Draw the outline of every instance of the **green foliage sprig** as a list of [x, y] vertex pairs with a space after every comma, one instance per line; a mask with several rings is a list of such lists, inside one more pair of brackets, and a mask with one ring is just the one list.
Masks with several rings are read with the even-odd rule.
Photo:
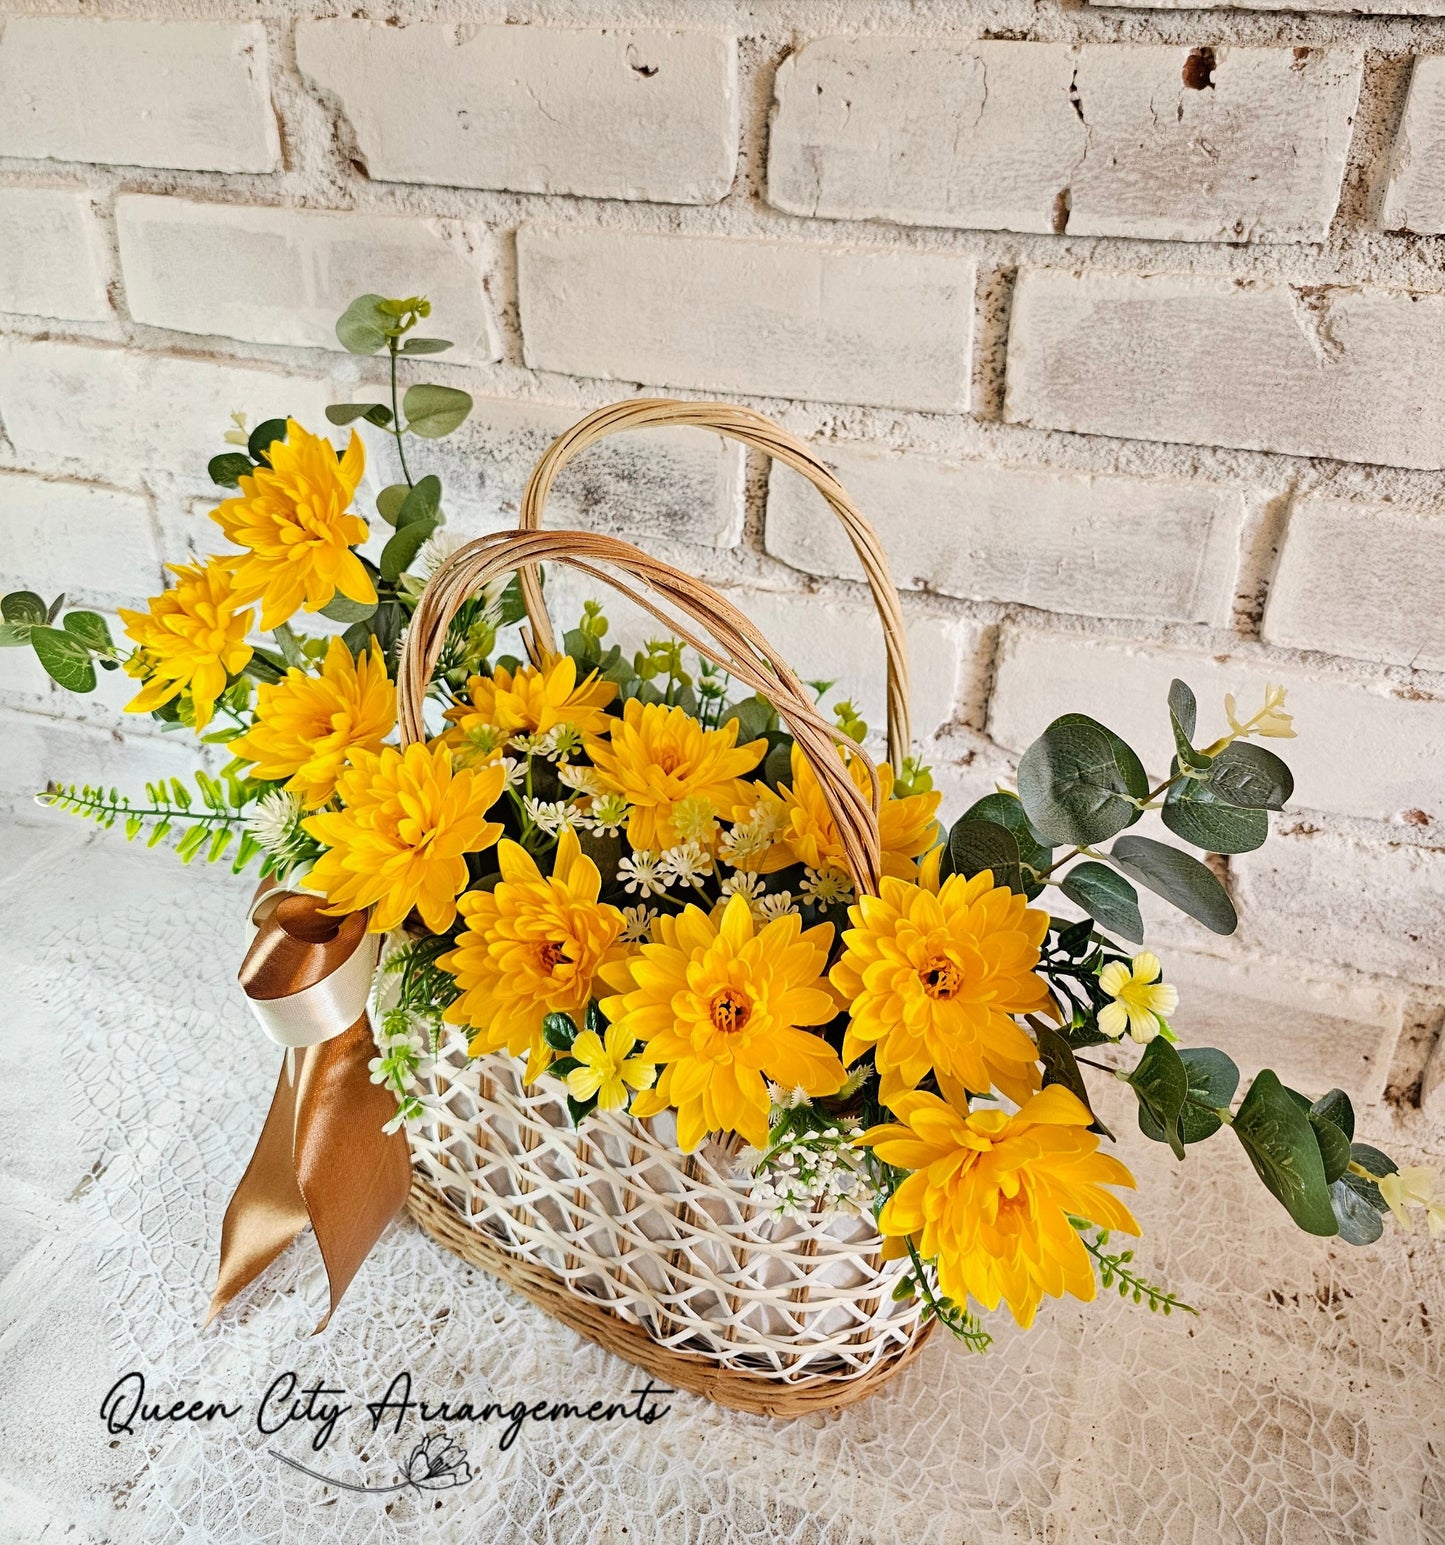
[[1097, 1263], [1101, 1285], [1106, 1290], [1117, 1287], [1119, 1296], [1137, 1304], [1146, 1303], [1151, 1313], [1161, 1312], [1167, 1317], [1176, 1309], [1197, 1316], [1199, 1311], [1173, 1293], [1150, 1282], [1136, 1273], [1130, 1265], [1134, 1258], [1134, 1251], [1130, 1249], [1116, 1253], [1107, 1253], [1104, 1248], [1110, 1240], [1110, 1231], [1100, 1229], [1092, 1239], [1088, 1236], [1094, 1225], [1083, 1219], [1071, 1217], [1070, 1222], [1078, 1232], [1085, 1249]]

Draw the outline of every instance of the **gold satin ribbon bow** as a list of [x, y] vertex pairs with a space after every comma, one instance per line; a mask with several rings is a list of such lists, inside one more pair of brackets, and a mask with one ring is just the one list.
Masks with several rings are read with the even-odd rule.
[[286, 890], [267, 881], [254, 898], [251, 919], [255, 931], [238, 976], [262, 1029], [287, 1052], [257, 1147], [224, 1215], [218, 1282], [204, 1323], [208, 1323], [311, 1223], [329, 1276], [330, 1306], [316, 1329], [323, 1330], [367, 1253], [408, 1197], [411, 1165], [405, 1135], [381, 1131], [396, 1110], [394, 1095], [370, 1079], [368, 1063], [376, 1055], [366, 1004], [379, 946], [378, 936], [366, 933], [367, 913], [326, 916], [323, 896]]

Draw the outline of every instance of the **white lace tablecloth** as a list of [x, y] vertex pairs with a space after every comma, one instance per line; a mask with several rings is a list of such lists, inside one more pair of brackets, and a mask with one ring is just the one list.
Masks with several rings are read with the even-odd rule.
[[412, 1442], [372, 1435], [363, 1411], [346, 1415], [319, 1457], [298, 1429], [264, 1438], [246, 1418], [109, 1435], [98, 1416], [106, 1389], [131, 1368], [145, 1373], [150, 1399], [255, 1402], [286, 1369], [371, 1401], [404, 1369], [428, 1398], [624, 1400], [637, 1374], [431, 1244], [407, 1221], [391, 1226], [327, 1331], [313, 1338], [325, 1280], [308, 1238], [213, 1328], [197, 1329], [211, 1289], [220, 1216], [257, 1133], [279, 1064], [233, 987], [248, 882], [49, 822], [3, 836], [3, 1127], [0, 1131], [0, 1541], [94, 1542], [443, 1541], [795, 1545], [984, 1545], [988, 1542], [1420, 1542], [1445, 1540], [1445, 1250], [1393, 1235], [1369, 1253], [1298, 1236], [1223, 1142], [1177, 1169], [1164, 1151], [1134, 1136], [1124, 1153], [1141, 1177], [1142, 1267], [1202, 1307], [1201, 1317], [1156, 1317], [1122, 1302], [1050, 1305], [1027, 1336], [994, 1316], [995, 1349], [982, 1359], [940, 1337], [885, 1392], [839, 1415], [786, 1423], [737, 1415], [681, 1394], [657, 1423], [530, 1425], [501, 1453], [497, 1425], [451, 1432], [466, 1449], [474, 1479], [452, 1491], [363, 1495], [321, 1486], [270, 1457], [274, 1446], [354, 1484], [387, 1484]]

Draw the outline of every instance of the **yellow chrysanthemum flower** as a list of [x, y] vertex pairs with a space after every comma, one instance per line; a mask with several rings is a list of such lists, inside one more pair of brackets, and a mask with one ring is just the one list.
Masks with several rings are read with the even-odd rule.
[[433, 934], [447, 930], [456, 916], [456, 899], [470, 878], [464, 855], [491, 847], [502, 833], [502, 824], [487, 819], [487, 813], [503, 791], [506, 773], [500, 765], [454, 772], [447, 747], [414, 744], [403, 752], [393, 747], [353, 753], [353, 763], [341, 771], [336, 792], [344, 808], [307, 817], [301, 826], [327, 849], [301, 884], [327, 895], [333, 916], [374, 907], [368, 931], [384, 933], [400, 925], [414, 906]]
[[929, 1093], [914, 1090], [892, 1102], [900, 1123], [874, 1127], [857, 1139], [886, 1163], [912, 1172], [881, 1210], [878, 1227], [886, 1239], [912, 1239], [923, 1259], [936, 1259], [940, 1292], [961, 1306], [971, 1297], [989, 1311], [1005, 1300], [1019, 1326], [1028, 1328], [1043, 1297], [1069, 1293], [1086, 1302], [1095, 1298], [1096, 1282], [1090, 1259], [1069, 1218], [1072, 1213], [1105, 1228], [1137, 1235], [1140, 1228], [1127, 1208], [1104, 1185], [1134, 1186], [1133, 1176], [1116, 1158], [1098, 1152], [1098, 1138], [1087, 1130], [1092, 1117], [1075, 1095], [1058, 1085], [1030, 1098], [1013, 1116], [994, 1108], [968, 1113]]
[[126, 662], [127, 673], [147, 683], [126, 708], [126, 712], [150, 712], [189, 689], [196, 729], [204, 728], [213, 716], [215, 702], [225, 688], [229, 677], [243, 670], [254, 652], [245, 639], [255, 623], [255, 612], [237, 595], [224, 560], [213, 559], [204, 564], [168, 565], [179, 583], [147, 603], [148, 612], [119, 609], [126, 633], [142, 651]]
[[1048, 924], [1047, 913], [1028, 909], [1023, 897], [996, 885], [986, 870], [975, 877], [950, 876], [936, 892], [887, 876], [877, 897], [864, 895], [848, 912], [852, 927], [843, 933], [845, 951], [831, 971], [830, 980], [851, 1006], [851, 1018], [842, 1053], [850, 1064], [872, 1046], [885, 1102], [918, 1084], [932, 1069], [947, 1092], [962, 1101], [964, 1090], [983, 1093], [994, 1087], [1020, 1102], [1038, 1089], [1037, 1048], [1011, 1016], [1054, 1009], [1046, 983], [1034, 972]]
[[1162, 976], [1162, 964], [1154, 952], [1144, 951], [1134, 956], [1129, 967], [1118, 961], [1108, 963], [1099, 974], [1100, 987], [1114, 1000], [1098, 1013], [1098, 1027], [1103, 1034], [1118, 1041], [1127, 1031], [1137, 1043], [1147, 1043], [1160, 1033], [1161, 1023], [1176, 1009], [1179, 1000], [1177, 988], [1158, 979]]
[[681, 708], [628, 700], [621, 719], [612, 719], [610, 740], [589, 734], [585, 746], [604, 789], [621, 795], [631, 807], [626, 834], [633, 849], [657, 851], [677, 845], [682, 839], [674, 824], [674, 811], [687, 799], [706, 801], [717, 812], [730, 813], [752, 798], [754, 791], [741, 777], [755, 768], [768, 750], [765, 738], [737, 746], [738, 721], [734, 720], [716, 730], [708, 730]]
[[717, 920], [695, 907], [656, 919], [652, 942], [601, 974], [618, 995], [602, 1000], [602, 1010], [614, 1025], [646, 1042], [647, 1060], [665, 1065], [656, 1086], [633, 1099], [633, 1114], [644, 1117], [675, 1106], [679, 1147], [691, 1152], [709, 1131], [735, 1131], [759, 1149], [767, 1146], [770, 1104], [765, 1079], [816, 1096], [837, 1092], [847, 1076], [835, 1050], [807, 1028], [832, 1021], [840, 1008], [824, 977], [833, 929], [825, 924], [804, 931], [796, 913], [756, 928], [745, 898], [733, 895]]
[[340, 461], [331, 443], [288, 419], [286, 440], [274, 442], [268, 452], [272, 465], [238, 478], [243, 497], [226, 500], [211, 514], [229, 540], [247, 551], [226, 560], [233, 568], [237, 592], [245, 601], [262, 600], [261, 629], [275, 628], [303, 606], [314, 613], [329, 604], [338, 593], [363, 604], [377, 600], [370, 576], [352, 549], [366, 541], [369, 529], [364, 518], [347, 512], [364, 471], [364, 446], [355, 431]]
[[[754, 809], [766, 808], [776, 833], [773, 842], [757, 856], [745, 858], [740, 866], [761, 873], [770, 873], [797, 862], [815, 870], [848, 874], [845, 852], [837, 827], [811, 763], [795, 744], [791, 754], [791, 786], [783, 785], [777, 793], [760, 787]], [[914, 879], [918, 860], [937, 840], [935, 816], [942, 793], [931, 791], [894, 799], [894, 769], [886, 762], [877, 766], [882, 804], [879, 825], [883, 873], [901, 879]], [[847, 764], [854, 783], [866, 797], [872, 798], [870, 781], [860, 758], [847, 756]]]
[[584, 1102], [596, 1096], [598, 1109], [605, 1111], [624, 1109], [631, 1090], [642, 1090], [651, 1086], [656, 1076], [656, 1067], [643, 1057], [632, 1055], [636, 1039], [620, 1026], [610, 1026], [604, 1037], [591, 1030], [582, 1031], [575, 1039], [569, 1054], [583, 1065], [568, 1072], [566, 1083], [569, 1094], [577, 1101]]
[[492, 891], [468, 892], [458, 906], [467, 923], [454, 948], [438, 962], [455, 977], [462, 994], [444, 1013], [448, 1022], [471, 1027], [470, 1051], [473, 1056], [501, 1049], [528, 1057], [527, 1079], [536, 1078], [554, 1056], [543, 1037], [543, 1021], [548, 1013], [565, 1013], [581, 1023], [601, 967], [622, 954], [618, 941], [625, 922], [618, 908], [599, 902], [600, 876], [597, 866], [582, 853], [575, 831], [562, 829], [550, 876], [543, 876], [533, 858], [517, 843], [504, 839], [498, 851], [501, 879]]
[[504, 737], [522, 732], [544, 734], [560, 724], [569, 724], [583, 734], [604, 734], [609, 720], [605, 710], [618, 693], [614, 682], [600, 680], [595, 670], [578, 685], [576, 662], [569, 656], [560, 656], [541, 667], [521, 666], [514, 674], [499, 665], [491, 677], [473, 676], [467, 682], [467, 699], [447, 711], [445, 716], [454, 726], [444, 737], [449, 744], [462, 745], [470, 732], [488, 726], [502, 732]]
[[355, 658], [340, 636], [332, 638], [319, 676], [293, 666], [280, 683], [260, 686], [252, 730], [231, 743], [230, 750], [237, 756], [255, 763], [251, 775], [262, 780], [281, 781], [311, 810], [325, 803], [334, 791], [343, 766], [356, 750], [377, 751], [396, 723], [396, 697], [379, 645], [373, 640], [371, 651]]

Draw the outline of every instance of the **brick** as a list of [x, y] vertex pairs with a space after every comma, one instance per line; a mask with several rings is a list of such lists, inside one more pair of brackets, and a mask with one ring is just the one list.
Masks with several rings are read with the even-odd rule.
[[1289, 763], [1297, 782], [1292, 806], [1386, 820], [1411, 810], [1431, 822], [1445, 821], [1445, 770], [1439, 752], [1445, 741], [1445, 701], [1420, 695], [1391, 696], [1389, 686], [1361, 687], [1345, 679], [1268, 661], [1142, 647], [1069, 635], [1009, 630], [1000, 649], [997, 679], [989, 714], [989, 734], [1006, 749], [1023, 750], [1057, 715], [1076, 710], [1097, 718], [1133, 745], [1152, 772], [1167, 772], [1172, 745], [1165, 702], [1170, 679], [1180, 677], [1194, 689], [1200, 705], [1199, 742], [1224, 730], [1222, 698], [1233, 691], [1241, 708], [1253, 712], [1267, 680], [1285, 685], [1298, 737], [1268, 744]]
[[736, 45], [731, 37], [690, 31], [568, 30], [526, 25], [465, 26], [345, 21], [302, 21], [297, 28], [297, 58], [302, 71], [338, 98], [372, 179], [690, 204], [718, 202], [732, 185], [739, 141]]
[[280, 165], [279, 135], [270, 99], [265, 31], [260, 23], [111, 20], [10, 16], [0, 40], [0, 144], [8, 156], [239, 173], [272, 171]]
[[457, 345], [449, 361], [491, 361], [499, 357], [499, 343], [483, 287], [483, 268], [475, 252], [484, 238], [479, 227], [449, 221], [197, 202], [158, 196], [135, 195], [119, 198], [116, 213], [122, 269], [130, 313], [137, 322], [192, 333], [226, 336], [243, 341], [341, 349], [334, 330], [337, 317], [358, 294], [428, 294], [441, 331]]
[[1217, 278], [1032, 269], [1021, 272], [1012, 309], [1005, 416], [1011, 422], [1111, 436], [1257, 449], [1429, 469], [1445, 468], [1445, 423], [1432, 405], [1445, 388], [1445, 295], [1334, 287], [1302, 290]]
[[1415, 59], [1406, 105], [1393, 148], [1389, 181], [1379, 221], [1384, 229], [1429, 234], [1445, 233], [1445, 170], [1441, 170], [1445, 149], [1445, 57], [1426, 54]]
[[[1222, 623], [1228, 620], [1243, 504], [1240, 493], [1203, 485], [908, 455], [826, 445], [820, 451], [882, 538], [897, 584], [962, 598], [1024, 604], [1058, 612]], [[770, 477], [766, 533], [767, 550], [788, 564], [814, 574], [861, 580], [862, 572], [846, 536], [807, 481], [789, 468], [775, 465]]]
[[[743, 524], [743, 453], [740, 445], [704, 430], [671, 428], [614, 435], [588, 448], [560, 472], [549, 496], [545, 520], [550, 527], [594, 530], [640, 542], [731, 548], [740, 542]], [[478, 398], [465, 425], [453, 435], [425, 446], [425, 468], [442, 478], [449, 530], [468, 538], [515, 525], [523, 490], [532, 469], [553, 440], [586, 414], [577, 406], [497, 398]], [[377, 476], [390, 482], [400, 475], [388, 444], [378, 444]]]
[[63, 591], [71, 602], [94, 605], [136, 604], [139, 597], [155, 593], [161, 581], [161, 568], [146, 501], [135, 495], [93, 485], [50, 481], [22, 474], [0, 473], [0, 582], [5, 589], [26, 588], [37, 590], [48, 600]]
[[0, 418], [10, 442], [9, 462], [30, 469], [127, 483], [147, 474], [180, 481], [189, 486], [212, 488], [205, 469], [209, 457], [227, 449], [222, 439], [234, 410], [246, 414], [251, 425], [289, 413], [318, 432], [327, 428], [322, 411], [331, 395], [324, 381], [289, 376], [272, 370], [173, 356], [132, 353], [120, 348], [0, 339]]
[[0, 310], [68, 320], [101, 321], [111, 318], [102, 232], [88, 193], [79, 189], [10, 187], [0, 190]]
[[1306, 831], [1274, 836], [1261, 850], [1230, 860], [1241, 910], [1242, 932], [1248, 942], [1275, 953], [1343, 963], [1429, 985], [1445, 985], [1445, 851], [1397, 845], [1374, 845]]
[[[1445, 15], [1445, 0], [1291, 0], [1288, 9], [1293, 12], [1366, 14], [1381, 16], [1402, 15], [1420, 17]], [[1200, 9], [1199, 0], [1087, 0], [1091, 6], [1107, 5], [1111, 8], [1170, 11]], [[1282, 9], [1281, 0], [1229, 0], [1228, 5], [1213, 8], [1246, 11], [1278, 11]]]
[[1212, 50], [1209, 84], [1201, 81], [1202, 60], [1188, 47], [981, 41], [962, 43], [862, 37], [809, 42], [778, 68], [767, 191], [773, 204], [795, 214], [930, 225], [1196, 241], [1323, 240], [1337, 202], [1361, 72], [1358, 52], [1222, 47]]
[[526, 361], [532, 367], [594, 377], [795, 398], [947, 411], [967, 405], [974, 271], [973, 260], [949, 255], [856, 249], [770, 241], [527, 227], [518, 234], [519, 288]]
[[1445, 670], [1445, 617], [1438, 600], [1445, 587], [1445, 516], [1313, 495], [1302, 500], [1290, 514], [1285, 541], [1263, 621], [1263, 636], [1268, 642], [1435, 670]]
[[[729, 590], [728, 597], [755, 622], [803, 680], [832, 680], [836, 684], [825, 699], [828, 706], [845, 698], [858, 705], [871, 729], [881, 737], [886, 725], [886, 669], [881, 630], [871, 604], [834, 600], [807, 593]], [[990, 629], [970, 620], [910, 614], [907, 629], [911, 679], [912, 734], [915, 743], [923, 743], [956, 717], [977, 723], [982, 716], [984, 691], [980, 661]]]

